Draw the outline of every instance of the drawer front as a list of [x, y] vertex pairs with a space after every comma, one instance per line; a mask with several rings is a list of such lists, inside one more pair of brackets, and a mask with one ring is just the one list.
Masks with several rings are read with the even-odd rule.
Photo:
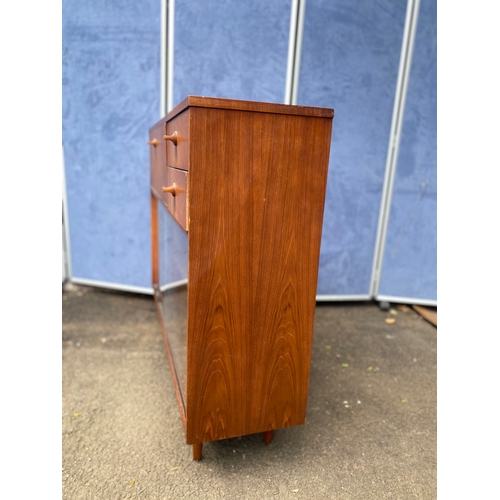
[[166, 131], [166, 137], [171, 138], [166, 140], [167, 166], [188, 171], [189, 169], [189, 117], [190, 110], [188, 109], [167, 123]]
[[167, 169], [167, 181], [166, 188], [169, 192], [165, 192], [168, 210], [175, 219], [185, 231], [188, 231], [188, 173], [185, 171], [169, 167]]
[[150, 130], [149, 140], [150, 154], [150, 164], [151, 186], [163, 199], [166, 203], [166, 196], [163, 195], [162, 191], [162, 187], [167, 185], [166, 151], [165, 142], [164, 138], [166, 127], [166, 123], [162, 123]]

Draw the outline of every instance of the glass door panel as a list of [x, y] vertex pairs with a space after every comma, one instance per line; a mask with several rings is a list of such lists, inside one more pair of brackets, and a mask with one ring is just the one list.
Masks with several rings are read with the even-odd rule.
[[175, 371], [183, 406], [185, 410], [187, 347], [187, 298], [188, 282], [187, 278], [188, 264], [188, 236], [167, 211], [161, 202], [157, 201], [158, 207], [159, 269], [159, 286], [155, 286], [155, 293], [160, 306], [164, 331]]

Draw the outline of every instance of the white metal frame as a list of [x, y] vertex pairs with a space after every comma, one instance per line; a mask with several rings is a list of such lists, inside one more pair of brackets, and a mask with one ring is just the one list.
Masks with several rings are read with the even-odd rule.
[[178, 281], [166, 284], [167, 285], [160, 286], [160, 291], [163, 292], [167, 290], [171, 289], [188, 284], [188, 279], [184, 279]]
[[374, 299], [371, 295], [317, 295], [315, 300], [319, 302], [334, 301], [369, 301]]
[[287, 68], [284, 102], [286, 104], [296, 104], [297, 100], [300, 70], [301, 55], [302, 47], [306, 0], [292, 0], [290, 21], [289, 42]]
[[426, 306], [437, 306], [437, 301], [435, 300], [414, 298], [402, 297], [396, 296], [380, 295], [376, 297], [377, 301], [381, 302], [385, 301], [386, 302], [408, 304], [412, 304]]
[[167, 100], [167, 112], [171, 111], [173, 107], [173, 93], [174, 59], [174, 35], [175, 13], [175, 0], [168, 0], [168, 6], [167, 19], [168, 23], [167, 34], [168, 39], [167, 52], [168, 71], [167, 72], [167, 86], [166, 90]]
[[63, 227], [62, 236], [63, 234], [63, 256], [64, 276], [65, 280], [71, 280], [71, 259], [69, 231], [69, 222], [67, 206], [67, 195], [65, 173], [64, 150], [64, 146], [62, 149], [62, 205]]
[[153, 287], [142, 287], [130, 285], [123, 285], [114, 283], [88, 279], [73, 277], [71, 280], [72, 283], [77, 284], [94, 287], [102, 288], [111, 289], [130, 292], [151, 295], [153, 294]]
[[409, 79], [419, 12], [420, 0], [408, 0], [398, 76], [389, 141], [384, 180], [379, 216], [372, 271], [370, 292], [372, 297], [379, 301], [383, 300], [395, 302], [416, 303], [423, 303], [418, 299], [402, 298], [392, 297], [388, 300], [388, 297], [378, 295], [387, 235], [390, 213], [401, 135]]
[[166, 115], [173, 107], [173, 79], [174, 57], [174, 32], [175, 10], [175, 0], [161, 0], [161, 59], [160, 63], [161, 67], [160, 101], [160, 118]]
[[161, 0], [161, 38], [160, 42], [161, 46], [160, 51], [160, 118], [166, 115], [167, 101], [168, 100], [166, 91], [167, 85], [167, 78], [168, 74], [167, 69], [167, 45], [168, 47], [167, 38], [167, 0]]

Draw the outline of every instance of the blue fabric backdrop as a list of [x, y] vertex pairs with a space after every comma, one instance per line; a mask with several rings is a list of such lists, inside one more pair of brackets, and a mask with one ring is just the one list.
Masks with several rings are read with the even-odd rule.
[[407, 2], [388, 0], [307, 0], [298, 99], [298, 104], [332, 107], [336, 110], [333, 127], [319, 275], [318, 295], [369, 295], [370, 282], [388, 145], [397, 79]]
[[436, 261], [437, 237], [436, 208], [437, 202], [436, 115], [436, 84], [437, 80], [436, 55], [437, 26], [436, 19], [436, 0], [421, 0], [417, 29], [400, 145], [386, 244], [384, 255], [379, 295], [428, 300], [437, 300], [437, 265]]
[[[159, 119], [160, 95], [160, 0], [100, 0], [63, 0], [63, 134], [73, 277], [128, 286], [151, 288], [149, 165], [148, 128]], [[335, 111], [320, 266], [318, 295], [368, 296], [403, 29], [407, 2], [388, 0], [307, 0], [298, 100], [299, 104], [333, 107]], [[240, 2], [205, 0], [175, 0], [174, 106], [188, 94], [283, 102], [285, 90], [291, 0]], [[436, 41], [435, 0], [422, 0], [391, 213], [386, 251], [383, 264], [380, 294], [435, 299], [436, 277], [435, 251], [436, 245]]]
[[129, 0], [63, 0], [63, 141], [65, 160], [72, 271], [73, 277], [141, 287], [151, 287], [149, 164], [148, 128], [159, 119], [160, 97], [160, 2], [156, 0], [144, 0], [140, 2]]
[[253, 0], [249, 2], [240, 2], [224, 0], [176, 0], [175, 6], [174, 81], [173, 101], [174, 106], [188, 95], [197, 95], [274, 102], [283, 102], [285, 91], [291, 4], [291, 0]]

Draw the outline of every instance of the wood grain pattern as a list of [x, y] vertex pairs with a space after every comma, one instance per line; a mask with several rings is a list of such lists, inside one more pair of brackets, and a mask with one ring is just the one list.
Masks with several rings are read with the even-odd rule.
[[332, 119], [235, 110], [194, 107], [188, 109], [191, 115], [190, 160], [190, 218], [189, 251], [187, 418], [187, 443], [194, 443], [265, 431], [303, 423], [306, 409], [319, 252]]

